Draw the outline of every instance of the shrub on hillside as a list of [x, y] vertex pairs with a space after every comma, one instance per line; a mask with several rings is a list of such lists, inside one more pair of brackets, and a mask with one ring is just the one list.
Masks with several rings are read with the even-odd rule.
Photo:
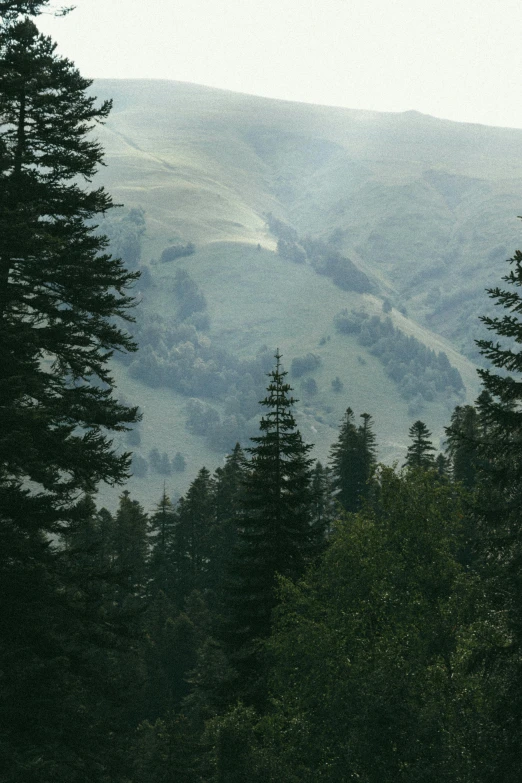
[[163, 250], [160, 257], [160, 263], [167, 263], [177, 259], [178, 258], [190, 256], [194, 254], [196, 249], [195, 245], [191, 242], [189, 242], [185, 245], [181, 244], [176, 244], [168, 247]]

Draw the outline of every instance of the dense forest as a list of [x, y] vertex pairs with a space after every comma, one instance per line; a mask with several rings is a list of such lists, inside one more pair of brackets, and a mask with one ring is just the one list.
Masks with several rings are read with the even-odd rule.
[[[132, 289], [139, 277], [132, 260], [143, 222], [138, 210], [129, 214], [132, 230], [106, 237], [97, 231], [97, 219], [114, 206], [107, 191], [90, 183], [104, 156], [90, 132], [109, 115], [110, 101], [98, 104], [74, 64], [56, 54], [54, 42], [39, 33], [34, 20], [49, 4], [46, 0], [0, 0], [0, 402], [3, 414], [0, 453], [0, 780], [5, 783], [232, 783], [244, 781], [406, 783], [519, 781], [522, 760], [522, 538], [521, 533], [522, 353], [522, 252], [515, 252], [501, 286], [487, 291], [499, 314], [481, 319], [493, 337], [477, 341], [488, 368], [479, 370], [483, 390], [474, 405], [457, 405], [447, 425], [445, 450], [437, 454], [425, 422], [412, 422], [404, 465], [379, 465], [372, 414], [347, 408], [326, 465], [313, 460], [296, 424], [290, 378], [301, 378], [319, 360], [312, 354], [294, 358], [287, 373], [277, 348], [247, 366], [222, 357], [247, 421], [257, 412], [257, 432], [235, 447], [213, 474], [204, 467], [176, 502], [164, 491], [151, 515], [124, 488], [115, 514], [96, 505], [96, 491], [101, 481], [124, 487], [133, 456], [115, 449], [112, 438], [118, 432], [135, 433], [141, 411], [117, 398], [110, 360], [118, 352], [131, 361], [141, 329], [129, 330], [138, 311]], [[444, 354], [431, 353], [385, 320], [356, 311], [336, 315], [336, 329], [367, 342], [408, 396], [459, 395], [462, 381]], [[309, 262], [339, 285], [367, 286], [348, 260], [324, 246], [289, 234], [269, 217], [280, 236], [279, 253], [295, 263]], [[193, 315], [204, 318], [205, 300], [187, 271], [178, 273], [175, 284], [184, 318], [171, 326], [187, 339], [204, 331], [204, 321], [186, 323]], [[159, 452], [150, 456], [158, 471], [184, 470], [181, 452], [167, 465]], [[193, 255], [193, 245], [172, 245], [160, 263]], [[208, 428], [213, 423], [194, 409], [190, 426]], [[267, 388], [260, 402], [251, 398], [260, 374]], [[118, 242], [130, 268], [106, 251]], [[179, 383], [174, 362], [164, 369], [169, 383]]]

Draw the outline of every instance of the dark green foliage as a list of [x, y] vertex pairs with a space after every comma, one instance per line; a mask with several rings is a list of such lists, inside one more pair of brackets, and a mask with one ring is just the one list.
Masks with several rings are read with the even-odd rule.
[[363, 423], [357, 428], [354, 422], [354, 413], [349, 407], [341, 424], [338, 440], [332, 447], [330, 454], [330, 464], [333, 486], [336, 492], [335, 497], [345, 510], [351, 512], [357, 511], [368, 494], [370, 487], [369, 483], [376, 463], [376, 452], [375, 437], [370, 414], [362, 414]]
[[81, 77], [72, 64], [55, 56], [52, 41], [39, 35], [33, 23], [27, 19], [0, 31], [0, 57], [3, 74], [0, 90], [0, 111], [4, 120], [0, 140], [4, 150], [0, 173], [0, 349], [3, 356], [0, 389], [5, 408], [1, 462], [8, 467], [5, 480], [31, 480], [50, 496], [66, 498], [78, 487], [93, 490], [98, 480], [121, 481], [127, 474], [129, 455], [116, 456], [105, 430], [118, 430], [136, 419], [136, 411], [118, 403], [112, 395], [112, 380], [106, 365], [111, 351], [133, 349], [132, 341], [115, 323], [115, 316], [127, 316], [131, 301], [124, 291], [134, 279], [119, 262], [102, 253], [107, 243], [85, 222], [111, 207], [110, 197], [101, 189], [90, 191], [81, 187], [77, 178], [90, 178], [103, 158], [99, 144], [86, 138], [87, 130], [108, 115], [109, 103], [97, 109], [93, 98], [84, 94], [91, 83]]
[[422, 421], [418, 420], [410, 427], [409, 434], [411, 441], [409, 448], [408, 446], [405, 465], [411, 468], [420, 468], [427, 469], [435, 467], [435, 459], [434, 455], [435, 449], [430, 439], [431, 433]]
[[477, 621], [477, 602], [483, 600], [475, 577], [465, 571], [456, 558], [463, 538], [460, 528], [461, 505], [453, 487], [433, 482], [429, 474], [419, 472], [400, 476], [384, 468], [370, 508], [339, 523], [336, 533], [318, 568], [296, 585], [286, 581], [282, 589], [282, 602], [276, 610], [275, 630], [268, 644], [274, 662], [271, 679], [274, 710], [268, 718], [243, 721], [252, 728], [243, 741], [244, 748], [251, 748], [254, 737], [283, 768], [278, 779], [337, 783], [353, 779], [377, 783], [439, 781], [475, 783], [482, 778], [480, 738], [489, 729], [483, 699], [491, 691], [478, 659], [471, 665], [480, 645], [474, 633], [487, 633], [487, 622]]
[[190, 256], [194, 254], [196, 250], [195, 246], [191, 241], [186, 244], [178, 244], [170, 246], [164, 249], [161, 254], [160, 259], [162, 263], [170, 262], [178, 258]]
[[0, 16], [3, 22], [7, 22], [15, 18], [19, 15], [27, 14], [33, 16], [39, 14], [45, 7], [49, 5], [50, 0], [2, 0], [0, 3]]
[[124, 586], [123, 597], [140, 595], [144, 589], [147, 581], [147, 566], [149, 547], [147, 532], [148, 526], [147, 516], [139, 502], [130, 498], [130, 493], [126, 489], [121, 496], [115, 519], [113, 548], [114, 546], [114, 565]]
[[254, 445], [248, 450], [251, 456], [250, 469], [246, 476], [243, 512], [240, 522], [238, 543], [229, 573], [228, 598], [229, 607], [228, 644], [235, 663], [241, 669], [243, 689], [257, 690], [257, 697], [250, 691], [250, 698], [259, 698], [262, 685], [256, 685], [255, 680], [262, 675], [259, 666], [259, 658], [254, 652], [256, 641], [267, 636], [271, 626], [271, 612], [277, 601], [275, 591], [278, 575], [298, 577], [317, 554], [321, 543], [317, 531], [312, 524], [311, 461], [307, 456], [311, 447], [303, 443], [291, 410], [295, 401], [290, 395], [291, 388], [284, 380], [287, 373], [283, 371], [277, 353], [275, 369], [269, 374], [268, 394], [261, 403], [267, 411], [260, 423], [261, 434], [253, 439]]
[[202, 468], [184, 496], [179, 500], [177, 508], [178, 521], [176, 535], [176, 557], [179, 563], [179, 581], [177, 591], [177, 605], [182, 606], [187, 597], [195, 590], [204, 590], [207, 585], [207, 578], [211, 545], [210, 541], [211, 531], [215, 522], [215, 482], [206, 468]]
[[319, 536], [325, 544], [332, 532], [333, 522], [337, 515], [332, 472], [330, 468], [324, 466], [318, 461], [315, 465], [313, 470], [311, 487], [312, 493], [312, 525], [319, 531]]
[[478, 453], [478, 445], [482, 435], [477, 409], [473, 406], [468, 405], [456, 407], [452, 415], [450, 425], [446, 430], [447, 440], [447, 451], [450, 461], [453, 480], [460, 482], [469, 489], [473, 488], [477, 480], [478, 471], [480, 464], [480, 459]]
[[89, 530], [82, 532], [78, 518], [74, 539], [70, 539], [66, 550], [60, 552], [40, 538], [28, 535], [17, 554], [11, 545], [9, 559], [2, 557], [0, 568], [2, 642], [0, 646], [0, 659], [3, 672], [0, 705], [0, 766], [5, 783], [52, 783], [56, 781], [109, 779], [123, 782], [126, 766], [114, 737], [123, 735], [122, 715], [126, 707], [129, 679], [133, 674], [130, 660], [123, 655], [121, 626], [109, 603], [112, 586], [103, 580], [105, 565], [95, 547], [97, 530], [92, 520], [86, 519]]
[[207, 584], [210, 591], [209, 604], [213, 607], [222, 606], [224, 598], [223, 594], [225, 583], [225, 577], [232, 558], [232, 554], [238, 540], [238, 531], [241, 521], [245, 497], [245, 489], [244, 485], [248, 469], [248, 464], [241, 446], [237, 443], [231, 453], [227, 456], [224, 466], [217, 468], [214, 475], [215, 485], [215, 516], [213, 528], [210, 532], [210, 549], [209, 570]]
[[133, 783], [200, 783], [202, 779], [198, 773], [198, 756], [202, 753], [196, 742], [189, 721], [182, 715], [169, 714], [152, 722], [149, 720], [143, 721], [137, 729], [132, 778]]
[[312, 353], [309, 353], [304, 356], [292, 359], [290, 371], [293, 378], [298, 378], [307, 373], [312, 372], [320, 366], [321, 362], [320, 357]]
[[443, 453], [439, 453], [435, 459], [435, 468], [437, 472], [442, 479], [449, 479], [450, 475], [450, 461]]
[[1, 593], [0, 694], [1, 711], [0, 774], [8, 783], [123, 779], [127, 771], [121, 755], [122, 716], [126, 709], [131, 654], [123, 653], [123, 628], [114, 604], [115, 587], [108, 575], [112, 563], [111, 516], [94, 514], [90, 501], [77, 501], [86, 493], [94, 492], [99, 482], [122, 483], [129, 471], [130, 455], [115, 453], [111, 437], [137, 420], [137, 411], [115, 400], [108, 362], [112, 352], [134, 350], [132, 339], [120, 328], [133, 303], [127, 291], [137, 277], [106, 253], [107, 240], [96, 232], [97, 215], [111, 209], [112, 201], [102, 188], [93, 189], [88, 185], [102, 161], [102, 150], [90, 131], [107, 117], [111, 104], [96, 105], [88, 80], [83, 79], [71, 62], [57, 56], [52, 40], [40, 35], [31, 19], [17, 17], [17, 13], [37, 13], [46, 3], [2, 3], [0, 29], [0, 397], [2, 405], [2, 437], [0, 447], [0, 589]]
[[178, 557], [178, 538], [177, 534], [178, 522], [178, 516], [170, 499], [164, 489], [163, 495], [149, 521], [149, 538], [150, 546], [148, 590], [149, 594], [155, 596], [161, 591], [170, 603], [174, 606], [178, 599], [179, 568]]
[[522, 724], [522, 700], [521, 696], [522, 668], [520, 664], [522, 647], [522, 548], [521, 544], [522, 506], [522, 413], [520, 409], [522, 358], [520, 347], [522, 340], [522, 299], [519, 292], [522, 281], [522, 253], [517, 250], [510, 262], [511, 269], [503, 279], [507, 286], [488, 290], [489, 295], [503, 311], [499, 316], [481, 318], [486, 327], [502, 340], [478, 340], [477, 344], [483, 354], [492, 364], [494, 368], [478, 370], [485, 389], [477, 401], [478, 437], [474, 465], [479, 469], [475, 485], [477, 532], [475, 543], [475, 552], [486, 576], [496, 611], [507, 620], [509, 642], [502, 640], [490, 651], [494, 671], [500, 679], [494, 703], [495, 716], [498, 728], [497, 751], [490, 770], [490, 779], [515, 780], [522, 763], [520, 736]]

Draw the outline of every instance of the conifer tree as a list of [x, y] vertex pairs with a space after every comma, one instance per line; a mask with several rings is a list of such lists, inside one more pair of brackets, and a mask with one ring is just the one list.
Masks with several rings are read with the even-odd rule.
[[176, 537], [176, 549], [175, 556], [178, 561], [179, 579], [177, 593], [178, 607], [183, 607], [185, 601], [193, 590], [204, 590], [208, 587], [207, 582], [210, 553], [210, 532], [214, 524], [215, 516], [215, 483], [207, 468], [203, 467], [198, 473], [196, 478], [191, 484], [188, 491], [179, 501], [177, 510], [178, 518]]
[[175, 601], [178, 576], [176, 565], [176, 549], [178, 516], [171, 501], [164, 488], [163, 495], [149, 521], [150, 542], [149, 573], [149, 592], [153, 597], [160, 589], [171, 601]]
[[453, 479], [460, 482], [469, 489], [473, 488], [477, 480], [477, 473], [480, 463], [477, 451], [479, 442], [481, 438], [481, 430], [478, 412], [476, 407], [469, 405], [464, 406], [457, 406], [453, 412], [449, 426], [446, 430], [447, 440], [446, 450], [451, 464], [451, 470]]
[[435, 459], [433, 453], [435, 450], [431, 440], [431, 433], [423, 422], [418, 419], [410, 428], [409, 433], [411, 440], [410, 446], [408, 447], [406, 461], [405, 465], [410, 468], [422, 468], [426, 469], [435, 467]]
[[130, 498], [130, 494], [126, 489], [121, 495], [118, 509], [115, 518], [115, 567], [121, 576], [124, 591], [123, 595], [143, 595], [147, 581], [149, 546], [147, 533], [148, 523], [147, 516], [139, 502]]
[[363, 422], [359, 427], [355, 426], [353, 409], [348, 408], [342, 421], [337, 442], [331, 447], [330, 458], [334, 487], [337, 491], [336, 498], [347, 512], [355, 512], [360, 509], [363, 498], [367, 495], [369, 482], [375, 463], [376, 448], [371, 416], [366, 413], [361, 415]]
[[314, 466], [311, 485], [313, 502], [312, 507], [312, 524], [320, 532], [320, 536], [325, 544], [331, 534], [333, 522], [336, 516], [336, 505], [334, 497], [334, 493], [332, 477], [330, 468], [323, 466], [319, 460]]
[[[0, 24], [0, 151], [0, 351], [3, 359], [0, 368], [0, 396], [3, 407], [3, 436], [0, 448], [0, 497], [5, 514], [31, 518], [36, 498], [45, 511], [48, 526], [63, 518], [65, 509], [78, 490], [93, 491], [99, 481], [120, 482], [128, 475], [129, 455], [116, 455], [107, 433], [123, 429], [137, 418], [136, 409], [128, 409], [112, 396], [113, 381], [106, 363], [114, 350], [133, 350], [134, 344], [116, 322], [116, 317], [128, 318], [132, 301], [126, 290], [135, 278], [105, 252], [107, 241], [97, 233], [93, 220], [113, 205], [103, 188], [90, 189], [82, 184], [92, 178], [103, 159], [101, 147], [88, 133], [109, 115], [109, 101], [96, 108], [95, 99], [86, 94], [91, 82], [82, 78], [71, 62], [56, 55], [54, 42], [40, 34], [32, 20], [11, 17]], [[22, 483], [35, 488], [30, 494], [19, 491]]]
[[102, 161], [102, 149], [90, 133], [96, 124], [106, 119], [111, 103], [97, 104], [87, 92], [90, 86], [70, 61], [57, 56], [51, 39], [39, 34], [34, 22], [21, 14], [37, 14], [47, 2], [0, 2], [0, 357], [0, 405], [2, 409], [2, 437], [0, 441], [0, 622], [0, 704], [0, 768], [6, 780], [40, 783], [62, 780], [124, 779], [125, 767], [115, 750], [114, 738], [122, 728], [114, 710], [114, 686], [126, 679], [111, 662], [118, 659], [118, 625], [100, 594], [100, 569], [88, 553], [98, 523], [87, 508], [82, 529], [78, 497], [94, 491], [101, 480], [117, 484], [127, 476], [129, 456], [115, 452], [110, 436], [137, 420], [137, 411], [117, 402], [108, 363], [112, 352], [133, 350], [135, 345], [117, 321], [128, 318], [132, 301], [128, 289], [136, 277], [105, 252], [107, 243], [96, 231], [96, 216], [113, 206], [105, 190], [88, 185]]
[[290, 395], [291, 387], [285, 381], [286, 374], [281, 365], [281, 355], [277, 352], [275, 369], [270, 373], [266, 396], [260, 403], [267, 410], [260, 423], [261, 435], [252, 438], [254, 445], [247, 450], [251, 457], [250, 469], [246, 476], [244, 506], [237, 545], [229, 572], [228, 595], [229, 611], [227, 641], [233, 661], [240, 671], [243, 686], [247, 686], [261, 674], [259, 657], [255, 652], [257, 641], [270, 633], [272, 611], [277, 601], [275, 589], [278, 575], [297, 578], [317, 555], [321, 543], [312, 523], [312, 461], [308, 456], [311, 446], [303, 443], [292, 412], [295, 401]]
[[485, 326], [503, 341], [485, 339], [476, 341], [482, 353], [492, 364], [492, 369], [478, 369], [484, 389], [477, 402], [477, 415], [480, 425], [480, 436], [476, 445], [477, 459], [479, 463], [479, 479], [476, 483], [475, 517], [477, 526], [476, 555], [484, 575], [498, 616], [506, 619], [508, 629], [506, 636], [498, 638], [498, 646], [489, 651], [491, 667], [499, 677], [493, 711], [498, 729], [494, 759], [489, 774], [489, 779], [516, 780], [522, 764], [522, 750], [520, 739], [522, 728], [522, 584], [522, 409], [522, 350], [522, 297], [519, 290], [522, 285], [522, 252], [517, 250], [509, 261], [511, 268], [503, 280], [507, 286], [488, 289], [488, 294], [504, 312], [498, 317], [481, 317]]
[[227, 457], [224, 466], [217, 468], [214, 475], [215, 487], [215, 514], [214, 523], [209, 533], [209, 557], [207, 581], [207, 586], [210, 591], [209, 600], [209, 605], [216, 606], [222, 602], [225, 576], [232, 557], [232, 553], [237, 543], [238, 533], [244, 500], [244, 483], [248, 466], [242, 447], [237, 443], [233, 450]]

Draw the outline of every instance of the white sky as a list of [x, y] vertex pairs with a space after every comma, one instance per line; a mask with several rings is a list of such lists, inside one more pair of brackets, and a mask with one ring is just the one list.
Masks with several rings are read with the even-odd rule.
[[384, 111], [415, 110], [447, 119], [522, 128], [522, 0], [74, 0], [77, 9], [65, 18], [39, 17], [39, 27], [58, 41], [60, 52], [73, 59], [85, 77], [173, 79], [290, 100]]

